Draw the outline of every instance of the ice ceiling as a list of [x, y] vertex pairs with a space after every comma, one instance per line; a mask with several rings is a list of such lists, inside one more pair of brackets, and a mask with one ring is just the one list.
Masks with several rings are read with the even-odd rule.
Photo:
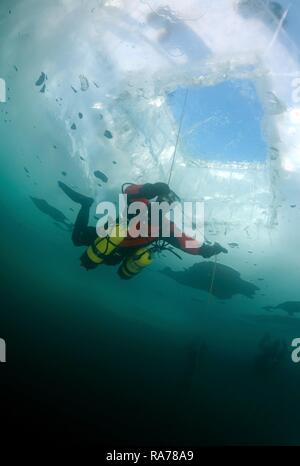
[[[191, 89], [215, 86], [227, 81], [252, 83], [263, 110], [262, 133], [267, 146], [267, 162], [207, 160], [201, 152], [195, 156], [187, 151], [184, 144], [179, 144], [170, 185], [185, 199], [206, 199], [207, 220], [214, 222], [214, 228], [227, 228], [231, 225], [244, 229], [256, 225], [275, 225], [278, 221], [277, 211], [284, 197], [289, 198], [296, 188], [300, 171], [300, 110], [295, 101], [295, 84], [299, 67], [297, 50], [283, 27], [287, 11], [280, 18], [265, 7], [263, 2], [238, 0], [122, 0], [54, 0], [47, 2], [28, 0], [18, 2], [9, 14], [6, 10], [1, 33], [10, 45], [3, 51], [4, 77], [9, 84], [16, 123], [20, 125], [24, 138], [22, 148], [16, 143], [15, 151], [33, 150], [49, 158], [43, 175], [45, 189], [54, 190], [54, 182], [63, 168], [69, 171], [74, 186], [92, 191], [99, 199], [117, 192], [124, 181], [142, 182], [168, 179], [179, 123], [166, 97], [180, 88]], [[107, 174], [108, 182], [99, 184], [94, 175], [95, 169]], [[39, 87], [34, 84], [42, 72], [47, 78]], [[260, 3], [264, 13], [263, 17], [255, 11]]]

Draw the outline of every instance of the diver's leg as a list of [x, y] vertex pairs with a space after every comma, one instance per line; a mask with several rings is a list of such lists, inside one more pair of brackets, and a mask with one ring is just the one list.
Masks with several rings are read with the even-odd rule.
[[89, 245], [96, 239], [97, 235], [95, 228], [88, 226], [90, 206], [91, 206], [94, 200], [75, 191], [69, 187], [64, 183], [59, 181], [58, 184], [59, 186], [68, 196], [71, 199], [75, 202], [80, 204], [81, 206], [80, 210], [77, 217], [73, 228], [72, 239], [74, 245], [78, 246]]
[[94, 200], [94, 199], [83, 195], [77, 192], [68, 186], [64, 183], [60, 181], [58, 181], [58, 185], [71, 200], [82, 205], [87, 203], [90, 207]]
[[79, 212], [74, 225], [72, 235], [72, 241], [75, 246], [87, 246], [91, 245], [97, 236], [96, 229], [88, 226], [90, 205], [83, 204]]

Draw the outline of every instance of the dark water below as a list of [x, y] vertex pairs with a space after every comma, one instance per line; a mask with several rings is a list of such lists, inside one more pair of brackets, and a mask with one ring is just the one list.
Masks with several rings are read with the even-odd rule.
[[[53, 236], [43, 237], [25, 225], [19, 225], [21, 234], [17, 234], [11, 217], [4, 216], [1, 247], [2, 251], [1, 283], [2, 293], [1, 331], [8, 343], [6, 367], [1, 367], [1, 377], [7, 397], [6, 407], [15, 433], [45, 439], [51, 436], [54, 442], [130, 444], [208, 445], [215, 444], [298, 444], [298, 401], [299, 367], [291, 363], [288, 349], [281, 346], [289, 344], [289, 337], [300, 332], [299, 321], [294, 317], [267, 312], [262, 315], [242, 314], [239, 301], [225, 308], [221, 301], [237, 293], [236, 273], [231, 272], [234, 282], [228, 282], [228, 292], [207, 299], [208, 294], [202, 290], [203, 271], [210, 267], [209, 263], [200, 263], [197, 267], [200, 271], [199, 287], [191, 296], [185, 278], [190, 272], [167, 272], [172, 278], [159, 290], [152, 271], [127, 284], [121, 283], [112, 267], [88, 273], [79, 268], [77, 251], [70, 243], [69, 232], [55, 231], [49, 223]], [[165, 279], [159, 274], [159, 284]], [[179, 295], [184, 295], [184, 302], [180, 301]], [[283, 327], [288, 331], [281, 337]], [[241, 295], [245, 286], [241, 281]]]

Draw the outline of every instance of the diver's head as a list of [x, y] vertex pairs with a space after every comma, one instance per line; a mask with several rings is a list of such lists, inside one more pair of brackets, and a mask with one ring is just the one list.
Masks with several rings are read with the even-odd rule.
[[155, 183], [156, 192], [158, 193], [157, 197], [157, 201], [161, 203], [162, 202], [166, 202], [170, 204], [174, 202], [180, 202], [180, 198], [169, 188], [168, 184], [162, 182], [159, 182]]

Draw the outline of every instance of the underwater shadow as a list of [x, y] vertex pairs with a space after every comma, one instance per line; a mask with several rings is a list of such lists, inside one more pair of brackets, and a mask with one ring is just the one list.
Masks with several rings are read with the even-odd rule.
[[48, 216], [53, 220], [54, 220], [54, 224], [60, 228], [66, 231], [71, 231], [73, 227], [73, 226], [63, 213], [58, 209], [57, 208], [50, 205], [46, 200], [33, 197], [30, 196], [30, 198], [36, 207], [43, 213]]
[[262, 308], [268, 311], [278, 310], [282, 310], [286, 312], [289, 316], [293, 317], [294, 315], [295, 314], [300, 313], [300, 301], [287, 301], [289, 302], [284, 302], [275, 306], [266, 306]]
[[182, 271], [174, 271], [169, 267], [162, 270], [161, 273], [171, 278], [180, 284], [208, 292], [211, 292], [216, 297], [220, 299], [230, 299], [235, 295], [242, 295], [253, 299], [255, 292], [260, 289], [255, 285], [242, 279], [238, 271], [230, 267], [218, 263], [216, 266], [215, 276], [212, 290], [210, 290], [211, 287], [215, 264], [212, 262], [200, 262], [202, 263], [197, 263]]

